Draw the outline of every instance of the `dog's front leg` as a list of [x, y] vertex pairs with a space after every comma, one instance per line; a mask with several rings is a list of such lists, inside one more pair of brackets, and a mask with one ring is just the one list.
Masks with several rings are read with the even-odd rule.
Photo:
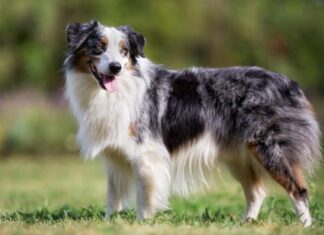
[[141, 156], [137, 159], [134, 164], [134, 170], [136, 175], [137, 197], [137, 217], [139, 220], [146, 219], [151, 217], [159, 210], [163, 210], [168, 209], [168, 203], [170, 192], [170, 159], [166, 150], [156, 147], [150, 146], [149, 148], [145, 147], [144, 151], [143, 151]]
[[106, 212], [105, 217], [108, 221], [112, 212], [117, 212], [123, 210], [125, 207], [125, 202], [128, 198], [130, 193], [131, 184], [133, 180], [131, 166], [130, 164], [123, 160], [125, 156], [121, 156], [115, 153], [106, 158], [107, 181], [107, 191]]

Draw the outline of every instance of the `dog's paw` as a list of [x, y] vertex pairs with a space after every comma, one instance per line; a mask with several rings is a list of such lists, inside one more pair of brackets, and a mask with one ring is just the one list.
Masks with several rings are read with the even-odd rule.
[[242, 219], [240, 224], [243, 225], [253, 225], [258, 224], [258, 221], [256, 219], [248, 217], [249, 218], [246, 218]]

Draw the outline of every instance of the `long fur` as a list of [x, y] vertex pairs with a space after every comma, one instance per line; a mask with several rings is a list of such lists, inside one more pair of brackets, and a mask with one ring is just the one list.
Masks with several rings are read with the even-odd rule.
[[[295, 205], [299, 205], [300, 210], [305, 211], [306, 204], [299, 204], [305, 201], [301, 174], [310, 172], [317, 164], [321, 157], [319, 140], [320, 136], [319, 126], [314, 117], [311, 106], [296, 83], [283, 75], [275, 73], [256, 67], [235, 67], [214, 69], [194, 68], [179, 71], [169, 70], [153, 63], [143, 57], [144, 38], [127, 27], [113, 28], [91, 22], [86, 24], [70, 25], [68, 29], [69, 51], [65, 62], [66, 72], [66, 95], [69, 99], [72, 110], [79, 124], [78, 141], [83, 155], [90, 158], [105, 154], [112, 173], [108, 172], [110, 191], [107, 201], [107, 219], [111, 211], [123, 209], [122, 202], [128, 193], [128, 182], [136, 181], [137, 187], [138, 218], [146, 218], [152, 215], [158, 210], [168, 208], [168, 201], [171, 191], [186, 196], [207, 184], [206, 178], [219, 161], [225, 161], [229, 166], [244, 167], [240, 174], [246, 175], [251, 181], [241, 183], [246, 193], [247, 200], [252, 200], [247, 210], [247, 217], [256, 217], [264, 196], [258, 188], [259, 177], [251, 164], [242, 164], [242, 162], [255, 162], [264, 169], [291, 194]], [[117, 76], [118, 90], [112, 93], [102, 89], [90, 71], [85, 71], [80, 63], [82, 57], [95, 58], [99, 71], [103, 66], [103, 55], [118, 61], [122, 64], [123, 68]], [[87, 40], [108, 37], [108, 49], [102, 46], [102, 54], [94, 56], [85, 53], [79, 41], [83, 40], [85, 51], [92, 47], [87, 44]], [[125, 39], [129, 48], [128, 60], [117, 54], [118, 42]], [[308, 226], [310, 222], [310, 215], [300, 219]], [[259, 202], [253, 205], [254, 197], [259, 197]], [[251, 152], [248, 156], [241, 153]]]

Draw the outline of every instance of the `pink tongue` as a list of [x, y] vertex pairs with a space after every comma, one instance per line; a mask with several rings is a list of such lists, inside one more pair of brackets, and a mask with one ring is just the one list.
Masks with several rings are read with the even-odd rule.
[[115, 92], [117, 89], [117, 82], [115, 77], [113, 80], [108, 79], [104, 79], [103, 82], [106, 89], [110, 92]]

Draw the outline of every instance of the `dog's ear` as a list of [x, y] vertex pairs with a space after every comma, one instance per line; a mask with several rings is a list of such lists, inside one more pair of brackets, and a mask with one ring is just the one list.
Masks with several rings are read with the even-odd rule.
[[98, 29], [99, 25], [97, 21], [94, 20], [87, 23], [82, 23], [84, 24], [78, 23], [72, 23], [67, 26], [66, 31], [68, 48], [75, 51], [76, 50], [84, 43], [91, 33], [95, 32]]
[[130, 56], [132, 60], [133, 63], [136, 63], [136, 57], [138, 56], [145, 57], [144, 55], [144, 51], [145, 39], [143, 35], [139, 33], [134, 31], [133, 29], [128, 26], [122, 26], [118, 27], [118, 31], [119, 30], [126, 34], [128, 40], [129, 46]]

